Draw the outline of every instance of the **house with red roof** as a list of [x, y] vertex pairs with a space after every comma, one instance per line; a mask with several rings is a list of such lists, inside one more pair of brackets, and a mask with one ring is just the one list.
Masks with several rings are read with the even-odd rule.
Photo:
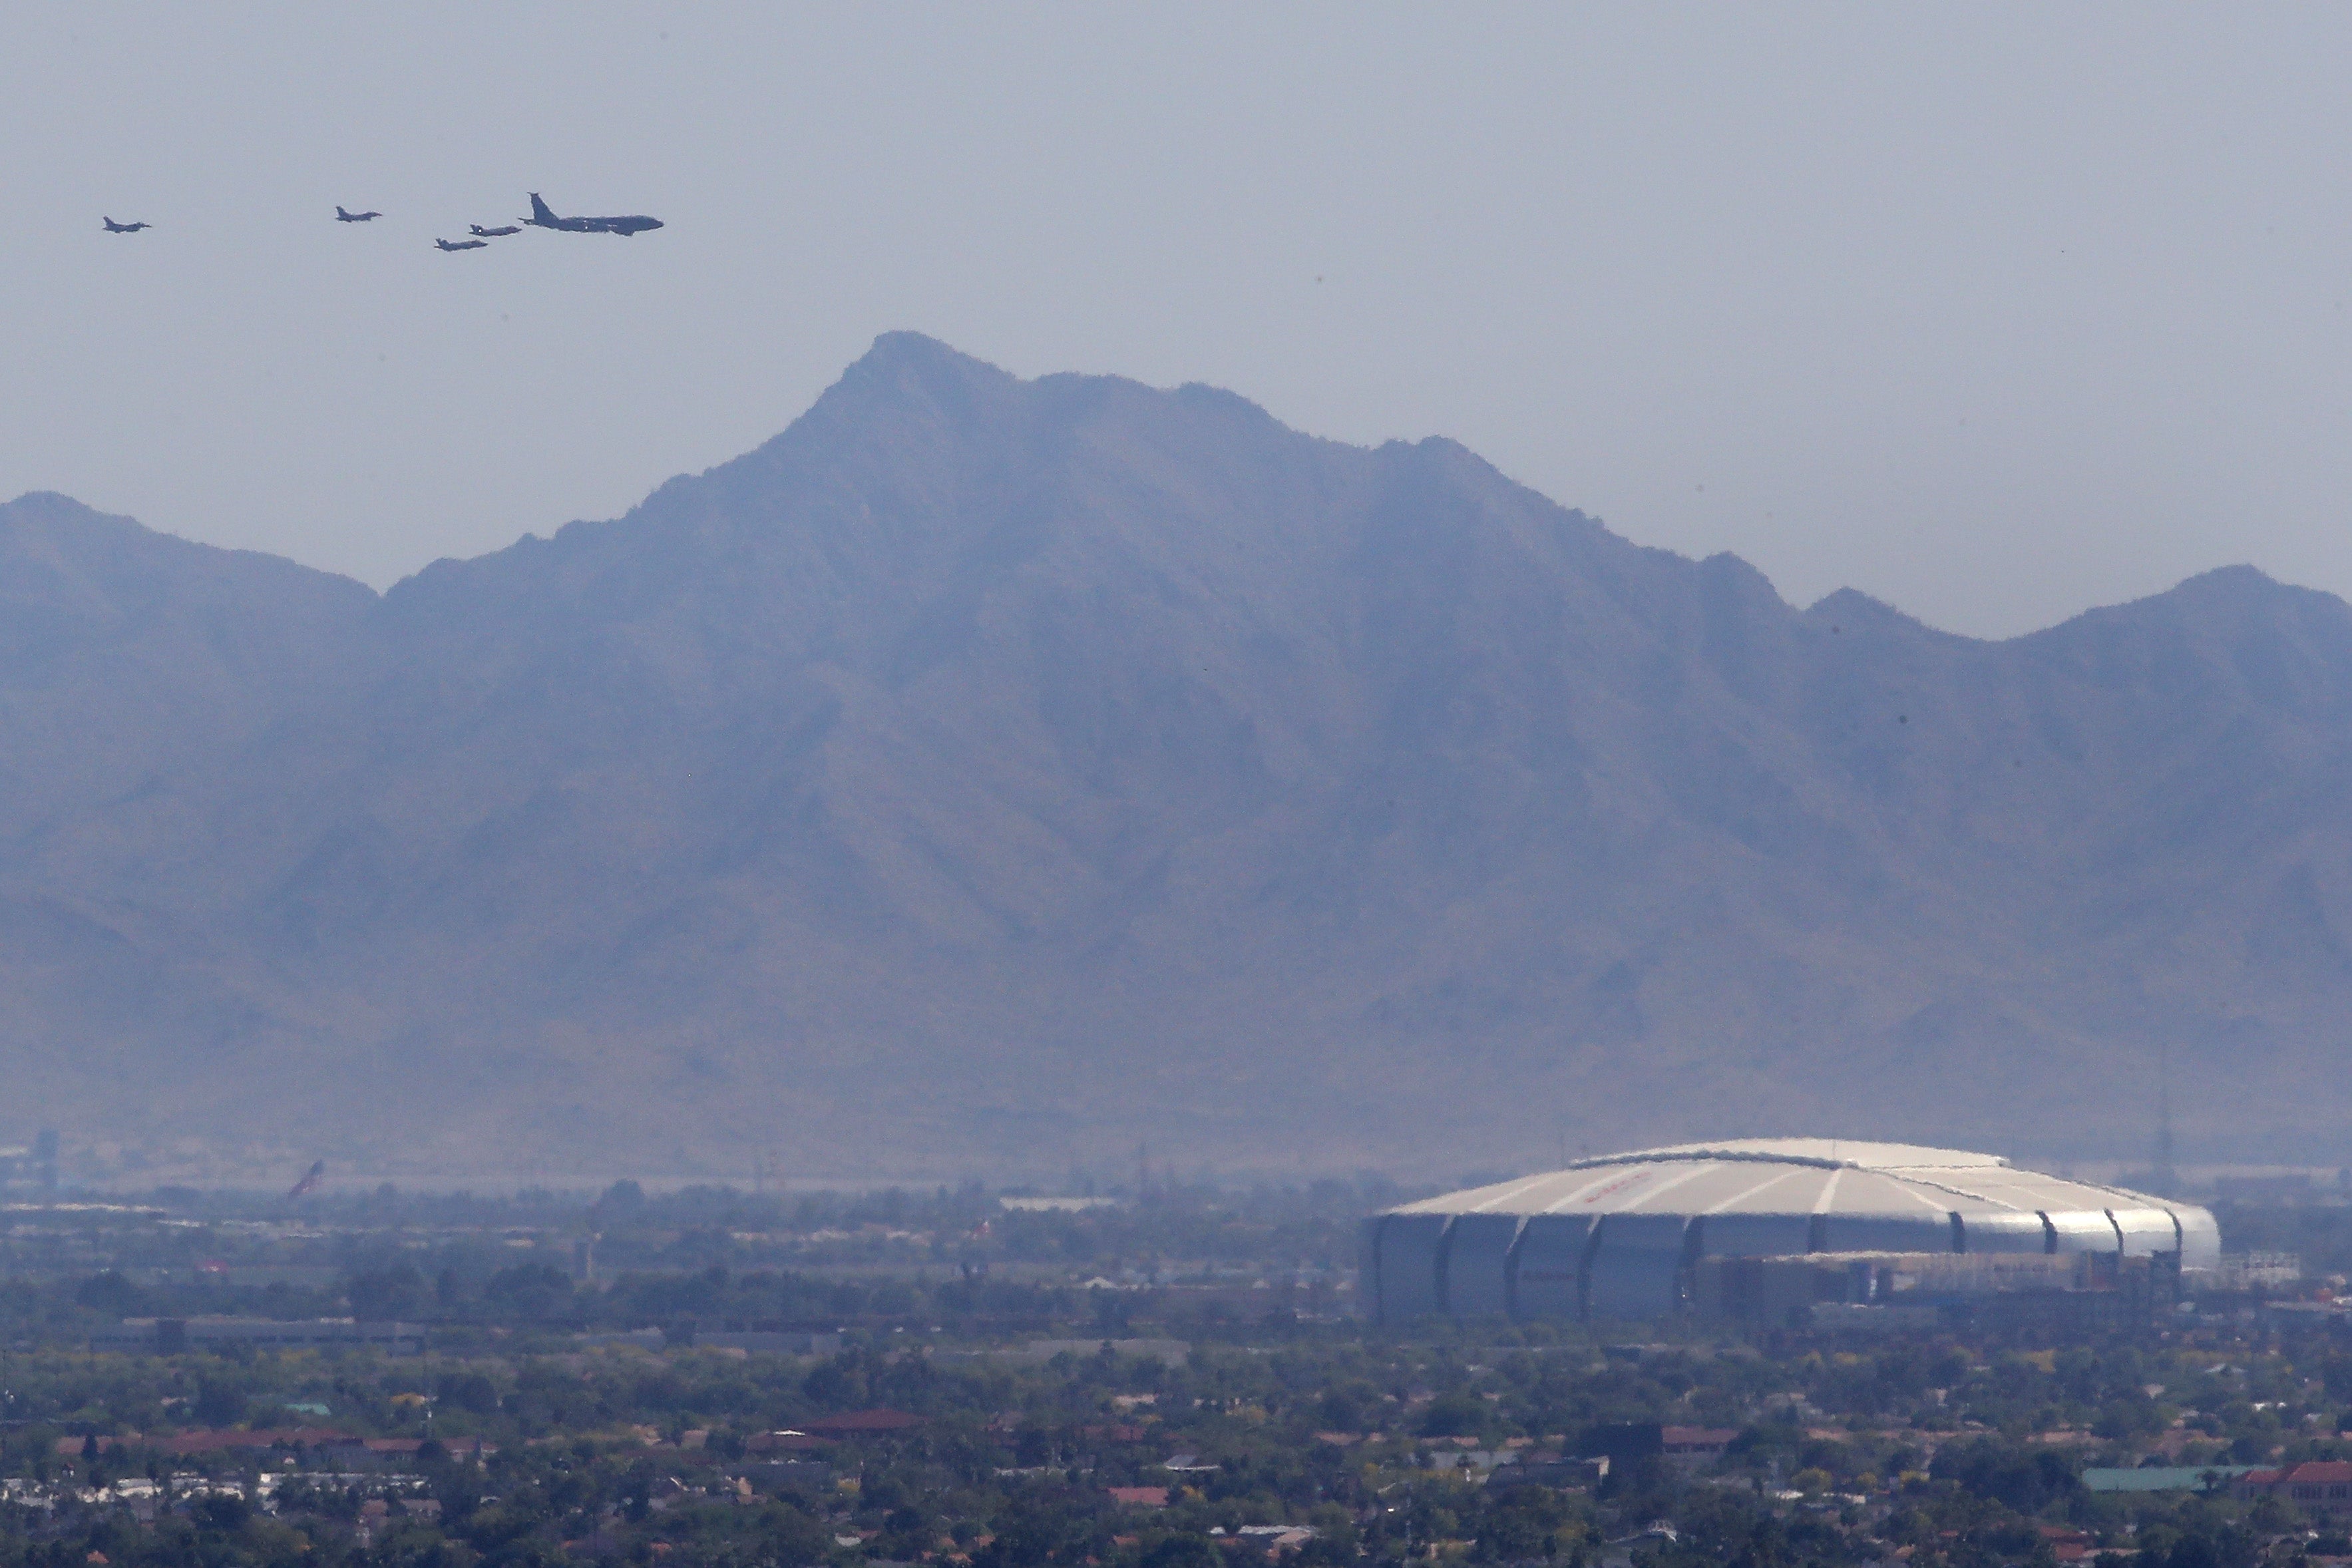
[[883, 1408], [847, 1413], [814, 1419], [803, 1424], [807, 1434], [829, 1437], [842, 1437], [894, 1434], [912, 1429], [923, 1425], [923, 1418], [908, 1413]]
[[2231, 1494], [2244, 1501], [2269, 1495], [2292, 1503], [2307, 1517], [2332, 1520], [2352, 1517], [2352, 1461], [2310, 1461], [2290, 1467], [2255, 1469], [2240, 1476], [2231, 1483]]

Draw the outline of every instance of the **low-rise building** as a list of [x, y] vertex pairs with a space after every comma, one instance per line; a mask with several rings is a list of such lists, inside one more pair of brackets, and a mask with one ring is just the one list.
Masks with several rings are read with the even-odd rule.
[[682, 1334], [667, 1342], [673, 1347], [682, 1344], [701, 1348], [740, 1350], [748, 1352], [785, 1354], [800, 1356], [831, 1356], [838, 1353], [842, 1343], [838, 1333], [784, 1331], [713, 1331], [698, 1329], [689, 1334]]
[[2237, 1477], [2231, 1484], [2232, 1494], [2243, 1501], [2269, 1495], [2290, 1502], [2307, 1517], [2334, 1521], [2352, 1517], [2352, 1461], [2311, 1461], [2290, 1467], [2252, 1469]]
[[908, 1413], [884, 1408], [853, 1412], [818, 1418], [805, 1423], [805, 1431], [814, 1436], [837, 1438], [886, 1436], [904, 1433], [923, 1425], [923, 1418]]
[[2254, 1467], [2227, 1465], [2198, 1467], [2163, 1466], [2143, 1466], [2136, 1468], [2092, 1468], [2082, 1470], [2080, 1479], [2085, 1490], [2096, 1493], [2130, 1493], [2204, 1490], [2231, 1484], [2252, 1470]]
[[425, 1331], [421, 1325], [388, 1321], [367, 1321], [347, 1318], [284, 1321], [237, 1317], [201, 1317], [194, 1318], [131, 1318], [91, 1333], [91, 1349], [121, 1351], [131, 1353], [170, 1354], [209, 1346], [244, 1345], [257, 1349], [285, 1348], [373, 1347], [391, 1354], [418, 1353], [423, 1348]]
[[1704, 1468], [1722, 1460], [1730, 1443], [1739, 1436], [1738, 1429], [1673, 1426], [1661, 1427], [1661, 1453], [1666, 1461], [1679, 1469], [1693, 1470]]

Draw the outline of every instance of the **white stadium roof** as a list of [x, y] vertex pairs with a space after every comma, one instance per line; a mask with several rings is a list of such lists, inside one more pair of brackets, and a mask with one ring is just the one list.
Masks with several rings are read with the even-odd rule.
[[1368, 1279], [1384, 1317], [1507, 1310], [1520, 1316], [1644, 1315], [1671, 1308], [1675, 1273], [1701, 1256], [1762, 1257], [1862, 1252], [2100, 1252], [2126, 1257], [2171, 1255], [2187, 1268], [2209, 1267], [2219, 1258], [2218, 1229], [2204, 1209], [2102, 1184], [2019, 1169], [1996, 1155], [1902, 1144], [1818, 1139], [1728, 1141], [1631, 1152], [1405, 1205], [1372, 1221], [1366, 1235]]

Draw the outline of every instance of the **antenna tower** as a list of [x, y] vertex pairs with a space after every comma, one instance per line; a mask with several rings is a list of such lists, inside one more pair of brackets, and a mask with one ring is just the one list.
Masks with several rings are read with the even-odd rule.
[[2169, 1089], [2169, 1043], [2160, 1047], [2159, 1066], [2159, 1106], [2155, 1144], [2153, 1173], [2157, 1196], [2173, 1196], [2178, 1184], [2174, 1163], [2174, 1142]]

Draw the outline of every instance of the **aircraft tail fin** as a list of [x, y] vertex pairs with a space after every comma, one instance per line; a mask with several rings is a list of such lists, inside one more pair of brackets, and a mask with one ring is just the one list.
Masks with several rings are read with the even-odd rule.
[[530, 193], [533, 221], [543, 225], [556, 222], [556, 216], [544, 202], [538, 193]]
[[336, 206], [336, 214], [339, 219], [349, 221], [351, 216], [339, 203]]

